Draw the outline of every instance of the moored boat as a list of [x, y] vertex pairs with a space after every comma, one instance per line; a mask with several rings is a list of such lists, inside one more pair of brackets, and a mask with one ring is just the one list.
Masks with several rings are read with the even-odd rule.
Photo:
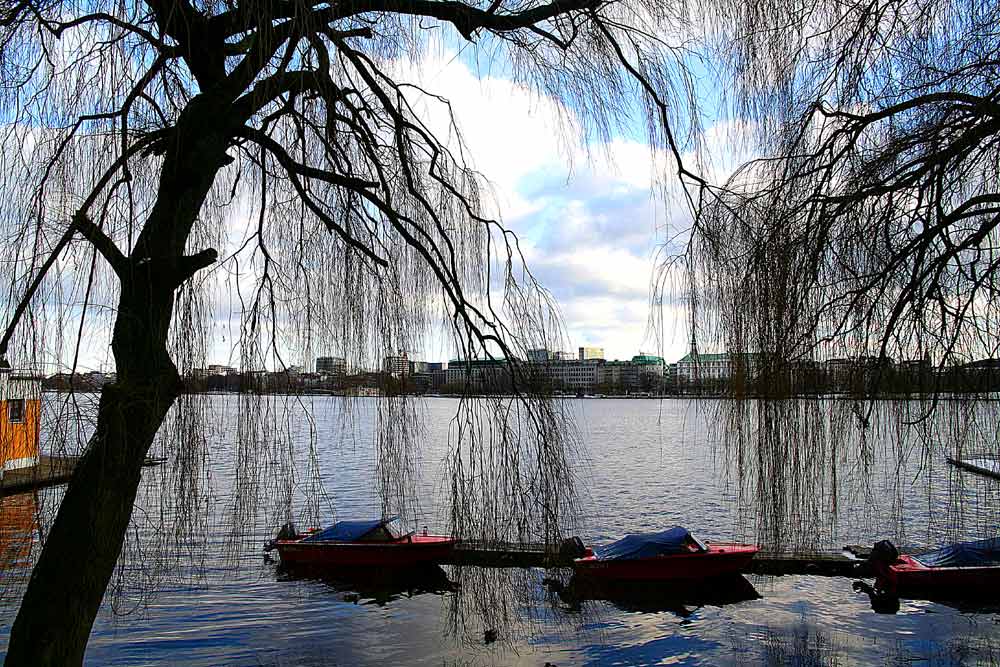
[[377, 568], [382, 567], [410, 567], [423, 563], [431, 563], [448, 558], [458, 540], [451, 536], [420, 534], [402, 531], [397, 517], [389, 519], [362, 521], [341, 521], [325, 529], [298, 536], [293, 527], [286, 525], [276, 539], [265, 544], [266, 552], [276, 548], [283, 563], [295, 565]]
[[1000, 593], [1000, 537], [982, 540], [956, 543], [934, 551], [914, 555], [900, 554], [890, 542], [884, 541], [875, 544], [869, 559], [876, 576], [876, 589], [887, 595], [933, 599], [971, 599], [987, 597], [996, 598]]
[[707, 579], [738, 573], [745, 570], [758, 550], [756, 545], [736, 543], [706, 543], [699, 540], [683, 527], [676, 526], [662, 532], [643, 534], [631, 534], [613, 543], [589, 551], [587, 555], [574, 561], [574, 570], [582, 577], [623, 580], [662, 581]]

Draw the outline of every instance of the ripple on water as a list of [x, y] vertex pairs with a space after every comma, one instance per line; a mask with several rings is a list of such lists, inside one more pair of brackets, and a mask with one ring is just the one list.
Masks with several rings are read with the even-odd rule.
[[[260, 557], [259, 547], [277, 526], [266, 515], [267, 497], [251, 520], [233, 527], [234, 446], [238, 404], [232, 398], [213, 397], [210, 441], [203, 541], [171, 549], [166, 571], [148, 570], [158, 553], [159, 483], [151, 483], [141, 491], [136, 528], [145, 544], [125, 564], [129, 580], [149, 575], [159, 591], [148, 600], [142, 585], [121, 590], [116, 608], [135, 611], [119, 617], [107, 602], [97, 620], [87, 655], [87, 664], [154, 665], [544, 665], [737, 665], [1000, 664], [1000, 633], [996, 613], [966, 613], [938, 603], [904, 601], [896, 616], [874, 614], [865, 596], [852, 591], [849, 579], [792, 576], [750, 578], [762, 598], [727, 605], [677, 608], [590, 600], [574, 606], [556, 598], [541, 585], [539, 576], [509, 580], [509, 590], [465, 590], [442, 593], [356, 591], [342, 583], [284, 578]], [[758, 523], [722, 448], [709, 440], [695, 405], [681, 401], [589, 400], [571, 404], [581, 417], [581, 534], [587, 542], [607, 542], [624, 534], [682, 523], [713, 540], [755, 536]], [[835, 488], [824, 490], [818, 508], [829, 515], [814, 537], [830, 548], [888, 535], [907, 545], [933, 543], [941, 520], [960, 524], [966, 532], [996, 530], [997, 483], [959, 476], [948, 468], [916, 459], [863, 472], [843, 453]], [[372, 401], [357, 401], [350, 419], [354, 431], [343, 432], [344, 417], [334, 400], [313, 399], [320, 479], [326, 496], [318, 505], [322, 520], [377, 515], [380, 505], [372, 484]], [[427, 436], [420, 451], [416, 488], [421, 513], [417, 523], [437, 530], [447, 526], [447, 487], [442, 463], [454, 401], [434, 398], [426, 403]], [[0, 541], [34, 540], [36, 511], [51, 517], [62, 491], [51, 488], [26, 501], [0, 503], [5, 516]], [[0, 582], [0, 648], [4, 647], [32, 555], [8, 562]], [[496, 629], [499, 640], [487, 646], [483, 634]], [[297, 488], [307, 487], [308, 478], [299, 474]], [[297, 494], [297, 512], [306, 507]]]

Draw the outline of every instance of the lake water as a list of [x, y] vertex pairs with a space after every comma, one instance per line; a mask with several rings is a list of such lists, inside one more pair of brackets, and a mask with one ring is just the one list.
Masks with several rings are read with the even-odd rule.
[[[567, 583], [569, 572], [453, 568], [393, 582], [295, 578], [264, 559], [259, 548], [283, 520], [287, 498], [300, 525], [379, 514], [373, 436], [380, 399], [358, 399], [348, 409], [332, 398], [270, 398], [249, 412], [234, 396], [201, 397], [197, 421], [173, 424], [172, 437], [156, 446], [172, 462], [146, 470], [132, 534], [121, 562], [121, 576], [102, 607], [87, 653], [87, 664], [168, 665], [585, 665], [719, 664], [896, 665], [1000, 664], [1000, 617], [993, 608], [970, 609], [904, 599], [897, 615], [876, 614], [848, 579], [798, 576], [748, 578], [751, 589], [741, 602], [705, 602], [696, 590], [676, 599], [662, 590], [640, 597], [615, 593], [582, 600], [563, 594], [545, 576]], [[745, 419], [744, 441], [726, 440], [720, 426], [733, 417], [732, 406], [712, 401], [584, 399], [564, 403], [577, 425], [581, 446], [572, 463], [580, 499], [573, 530], [588, 543], [608, 542], [626, 533], [684, 524], [706, 539], [755, 540], [769, 547], [827, 549], [884, 538], [915, 547], [996, 534], [1000, 510], [998, 483], [953, 470], [942, 457], [953, 452], [952, 436], [971, 423], [987, 430], [967, 439], [986, 449], [995, 441], [994, 404], [977, 405], [978, 423], [956, 419], [967, 407], [946, 406], [934, 422], [906, 430], [885, 418], [863, 438], [852, 427], [846, 402], [798, 406], [801, 427], [769, 430], [778, 437], [765, 438], [759, 424], [775, 416], [752, 411]], [[0, 538], [0, 651], [4, 647], [26, 576], [62, 492], [58, 488], [2, 500]], [[455, 399], [426, 399], [418, 410], [425, 431], [418, 450], [408, 452], [415, 526], [447, 530], [450, 484], [443, 459], [454, 441]], [[74, 437], [48, 446], [71, 451], [88, 432], [84, 426]], [[63, 412], [65, 397], [48, 396], [48, 419]], [[898, 416], [899, 403], [875, 407]]]

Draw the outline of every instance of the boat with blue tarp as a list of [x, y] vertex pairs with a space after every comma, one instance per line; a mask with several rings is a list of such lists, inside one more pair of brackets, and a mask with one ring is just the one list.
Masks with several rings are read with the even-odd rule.
[[743, 572], [759, 549], [756, 545], [724, 542], [702, 542], [684, 527], [676, 526], [660, 532], [628, 535], [618, 541], [593, 549], [588, 549], [585, 556], [574, 561], [574, 569], [578, 575], [586, 577], [627, 580], [646, 580], [650, 581], [706, 579]]
[[418, 564], [438, 562], [449, 556], [458, 540], [451, 536], [427, 534], [426, 529], [420, 534], [404, 531], [397, 516], [386, 519], [338, 522], [322, 530], [315, 530], [299, 535], [292, 524], [284, 525], [276, 538], [265, 543], [265, 551], [277, 550], [282, 562], [288, 564], [357, 567], [410, 567]]
[[973, 598], [1000, 595], [1000, 537], [956, 543], [932, 551], [916, 554], [899, 554], [890, 541], [879, 542], [873, 548], [869, 560], [876, 575], [876, 587], [882, 592], [898, 596], [949, 599]]

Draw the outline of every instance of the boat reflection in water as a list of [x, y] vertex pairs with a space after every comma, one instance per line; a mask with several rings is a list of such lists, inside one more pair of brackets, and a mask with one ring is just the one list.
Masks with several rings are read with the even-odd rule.
[[704, 606], [723, 606], [762, 598], [750, 581], [740, 574], [729, 574], [706, 579], [685, 581], [606, 581], [574, 575], [567, 584], [563, 585], [558, 581], [548, 580], [547, 584], [572, 611], [579, 611], [585, 601], [608, 601], [621, 611], [649, 613], [666, 611], [685, 618]]
[[344, 600], [358, 604], [372, 604], [383, 606], [399, 599], [408, 599], [423, 594], [443, 595], [454, 590], [455, 586], [441, 567], [435, 564], [421, 564], [403, 568], [385, 567], [343, 567], [333, 568], [287, 563], [277, 563], [276, 574], [279, 581], [309, 580], [319, 582], [344, 595]]

